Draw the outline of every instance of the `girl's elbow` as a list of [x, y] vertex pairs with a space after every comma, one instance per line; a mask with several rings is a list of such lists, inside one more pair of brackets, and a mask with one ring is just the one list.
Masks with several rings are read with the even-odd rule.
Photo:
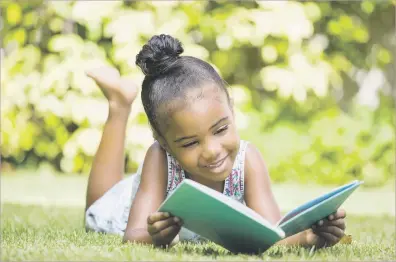
[[137, 242], [135, 238], [126, 232], [125, 233], [123, 236], [122, 242], [125, 244], [126, 243], [128, 243], [133, 242], [131, 243], [136, 242]]
[[131, 241], [126, 233], [123, 235], [122, 243], [124, 244], [130, 242], [134, 242], [132, 241]]
[[137, 243], [148, 244], [152, 244], [152, 240], [150, 235], [147, 232], [147, 230], [141, 229], [138, 229], [134, 230], [126, 230], [123, 237], [123, 243]]

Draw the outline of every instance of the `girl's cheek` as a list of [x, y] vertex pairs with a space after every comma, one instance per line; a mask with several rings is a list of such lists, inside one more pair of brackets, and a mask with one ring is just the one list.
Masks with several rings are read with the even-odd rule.
[[180, 154], [180, 158], [182, 162], [184, 162], [185, 165], [189, 167], [195, 166], [198, 161], [199, 156], [196, 150], [190, 150], [192, 151], [187, 151]]

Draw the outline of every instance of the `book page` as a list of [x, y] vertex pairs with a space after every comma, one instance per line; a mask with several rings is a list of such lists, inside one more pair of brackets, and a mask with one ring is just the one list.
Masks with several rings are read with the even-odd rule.
[[278, 226], [283, 223], [284, 223], [295, 216], [308, 209], [311, 207], [316, 205], [331, 197], [336, 194], [349, 188], [353, 186], [357, 183], [361, 183], [359, 181], [355, 180], [355, 181], [339, 187], [335, 189], [330, 192], [320, 196], [296, 208], [286, 214], [278, 221], [277, 226]]
[[315, 223], [320, 220], [335, 212], [344, 202], [359, 186], [363, 182], [355, 182], [350, 186], [344, 187], [346, 186], [340, 187], [344, 190], [334, 190], [338, 193], [331, 194], [331, 196], [316, 204], [302, 211], [281, 223], [279, 226], [286, 234], [286, 236], [289, 236], [307, 229]]

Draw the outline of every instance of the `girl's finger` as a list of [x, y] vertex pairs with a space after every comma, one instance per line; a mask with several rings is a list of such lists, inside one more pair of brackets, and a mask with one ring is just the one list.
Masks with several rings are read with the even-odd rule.
[[[177, 235], [181, 228], [178, 224], [174, 224], [174, 225], [168, 227], [160, 231], [152, 236], [153, 239], [164, 240], [168, 239], [172, 239]], [[165, 242], [167, 242], [166, 240]]]
[[317, 227], [323, 226], [325, 223], [326, 222], [322, 219], [318, 221], [314, 224], [312, 226], [313, 229]]
[[344, 235], [344, 230], [340, 229], [339, 227], [333, 226], [324, 226], [326, 227], [321, 227], [321, 228], [316, 230], [315, 233], [316, 233], [320, 235], [322, 233], [328, 233], [333, 235], [334, 236], [338, 238], [342, 238]]
[[157, 212], [150, 214], [147, 219], [147, 223], [149, 224], [153, 224], [158, 221], [163, 220], [164, 220], [170, 217], [170, 213], [166, 212]]
[[337, 243], [337, 242], [341, 239], [336, 236], [330, 233], [324, 232], [318, 232], [317, 234], [323, 238], [324, 238], [326, 243], [330, 245], [333, 245]]
[[328, 219], [323, 220], [323, 222], [321, 226], [316, 226], [312, 228], [318, 228], [328, 226], [335, 226], [341, 228], [343, 230], [345, 230], [346, 226], [345, 223], [345, 219], [339, 218], [341, 219], [327, 220]]
[[345, 218], [346, 216], [346, 211], [343, 209], [338, 209], [335, 213], [331, 214], [326, 218], [331, 221], [332, 220], [338, 219], [341, 218]]
[[343, 209], [339, 209], [332, 215], [334, 215], [334, 219], [336, 219], [345, 218], [346, 216], [346, 211]]
[[152, 224], [149, 224], [147, 230], [150, 234], [151, 235], [155, 234], [175, 224], [178, 224], [179, 218], [177, 221], [175, 217], [171, 217], [164, 220], [160, 220]]
[[345, 219], [344, 219], [340, 218], [342, 219], [338, 219], [330, 221], [329, 222], [327, 225], [330, 226], [335, 226], [343, 230], [347, 229], [346, 228]]

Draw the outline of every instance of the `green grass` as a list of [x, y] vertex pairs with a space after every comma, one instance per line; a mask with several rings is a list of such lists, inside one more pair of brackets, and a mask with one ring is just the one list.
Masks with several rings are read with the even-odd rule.
[[372, 217], [364, 216], [349, 216], [347, 222], [347, 234], [352, 234], [353, 242], [349, 245], [340, 244], [328, 249], [313, 251], [301, 248], [273, 247], [260, 256], [238, 255], [233, 255], [226, 250], [212, 243], [200, 244], [180, 244], [168, 250], [161, 250], [149, 246], [134, 244], [123, 244], [119, 236], [96, 233], [86, 233], [83, 226], [83, 210], [79, 208], [68, 208], [29, 206], [6, 204], [2, 204], [1, 217], [1, 244], [2, 248], [1, 261], [60, 261], [133, 261], [137, 260], [152, 261], [156, 260], [175, 261], [192, 261], [225, 260], [229, 261], [254, 260], [300, 260], [304, 261], [311, 260], [343, 261], [370, 260], [395, 260], [395, 228], [393, 216]]

